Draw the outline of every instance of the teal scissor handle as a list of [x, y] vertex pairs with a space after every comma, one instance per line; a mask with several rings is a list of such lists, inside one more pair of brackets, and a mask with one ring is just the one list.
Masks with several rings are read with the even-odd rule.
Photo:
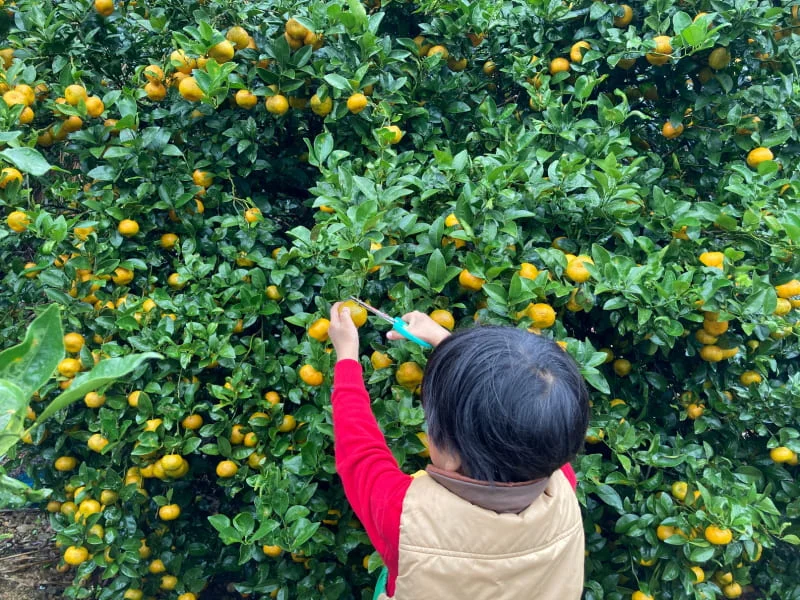
[[393, 322], [393, 330], [401, 334], [402, 336], [424, 348], [432, 348], [432, 345], [414, 335], [407, 329], [407, 325], [401, 317], [396, 317]]

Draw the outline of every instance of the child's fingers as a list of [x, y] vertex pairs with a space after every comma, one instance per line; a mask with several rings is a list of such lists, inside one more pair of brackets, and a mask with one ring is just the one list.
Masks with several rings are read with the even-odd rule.
[[340, 312], [341, 302], [336, 302], [332, 307], [330, 313], [330, 322], [331, 326], [340, 326]]

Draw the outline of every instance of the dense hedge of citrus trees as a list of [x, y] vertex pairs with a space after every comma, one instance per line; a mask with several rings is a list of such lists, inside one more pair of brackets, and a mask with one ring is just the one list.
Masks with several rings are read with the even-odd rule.
[[[0, 340], [17, 340], [38, 305], [55, 301], [66, 307], [66, 353], [57, 383], [41, 388], [33, 412], [99, 358], [153, 350], [166, 356], [26, 434], [25, 461], [41, 483], [56, 489], [49, 506], [66, 567], [76, 569], [69, 598], [222, 597], [369, 598], [377, 562], [337, 483], [332, 455], [329, 398], [332, 361], [324, 317], [332, 302], [354, 294], [395, 315], [413, 309], [432, 312], [451, 328], [486, 323], [520, 326], [556, 339], [576, 358], [595, 393], [586, 454], [577, 461], [587, 534], [586, 599], [798, 598], [800, 387], [797, 326], [800, 291], [798, 150], [800, 27], [797, 5], [737, 1], [557, 2], [369, 2], [98, 0], [16, 0], [0, 16], [2, 71], [0, 229]], [[372, 405], [399, 460], [411, 471], [424, 464], [423, 414], [416, 394], [426, 354], [409, 343], [386, 344], [379, 322], [361, 326]]]

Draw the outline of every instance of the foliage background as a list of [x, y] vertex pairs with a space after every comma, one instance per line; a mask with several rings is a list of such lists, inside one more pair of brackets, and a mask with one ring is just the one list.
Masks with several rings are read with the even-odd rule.
[[[587, 598], [628, 599], [637, 589], [660, 598], [712, 598], [737, 592], [717, 574], [728, 574], [755, 598], [798, 598], [797, 466], [771, 461], [770, 448], [798, 450], [797, 298], [783, 313], [776, 288], [800, 273], [798, 188], [798, 14], [788, 1], [632, 2], [632, 23], [623, 25], [623, 7], [601, 2], [341, 2], [141, 0], [117, 2], [104, 18], [104, 2], [17, 0], [0, 17], [6, 85], [35, 87], [34, 120], [22, 125], [24, 105], [0, 103], [0, 159], [25, 173], [23, 181], [2, 180], [0, 212], [24, 211], [31, 222], [25, 231], [0, 228], [0, 340], [18, 340], [37, 306], [54, 301], [65, 307], [66, 328], [87, 340], [77, 356], [87, 368], [98, 357], [156, 350], [167, 358], [140, 368], [127, 383], [108, 387], [103, 407], [75, 406], [31, 432], [32, 472], [64, 504], [113, 490], [120, 499], [77, 521], [53, 505], [58, 544], [87, 547], [93, 557], [79, 566], [68, 598], [117, 598], [131, 588], [154, 596], [163, 582], [151, 563], [159, 558], [178, 583], [164, 597], [210, 589], [281, 598], [371, 598], [370, 548], [337, 483], [332, 455], [329, 392], [332, 355], [305, 331], [336, 300], [354, 293], [391, 313], [449, 309], [460, 327], [480, 323], [532, 325], [523, 311], [531, 302], [550, 305], [558, 318], [540, 332], [565, 343], [594, 389], [591, 442], [577, 463], [587, 536]], [[375, 411], [399, 461], [411, 471], [421, 466], [423, 412], [413, 391], [396, 383], [395, 368], [375, 369], [365, 363]], [[193, 73], [204, 98], [194, 103], [169, 84], [164, 100], [148, 99], [144, 68], [156, 63], [175, 84], [174, 49], [202, 58], [236, 25], [244, 26], [257, 47], [238, 50], [231, 61], [211, 60]], [[395, 364], [426, 361], [411, 343], [385, 345], [379, 323], [362, 328], [363, 349], [388, 352]], [[183, 477], [139, 480], [127, 471], [169, 454], [184, 456], [189, 470]], [[729, 325], [714, 345], [737, 354], [717, 362], [703, 360], [696, 331], [710, 329], [708, 312]], [[290, 50], [283, 31], [292, 16], [324, 41]], [[103, 102], [101, 117], [91, 117], [86, 103], [58, 101], [75, 82]], [[551, 59], [567, 56], [580, 39], [591, 45], [565, 72], [551, 74]], [[567, 254], [592, 256], [585, 282], [569, 276]], [[732, 529], [733, 542], [715, 547], [703, 537], [708, 524]], [[292, 100], [286, 115], [270, 114], [263, 102], [278, 91]], [[297, 370], [308, 362], [325, 375], [321, 387], [301, 382]], [[652, 59], [657, 34], [671, 36], [670, 60]], [[769, 147], [775, 158], [752, 168], [745, 159], [754, 147]], [[351, 115], [347, 98], [372, 87], [365, 111]], [[728, 48], [731, 63], [711, 70], [707, 60], [715, 47]], [[225, 457], [239, 464], [235, 477], [217, 478], [214, 465]], [[253, 447], [230, 443], [235, 424], [256, 435]], [[242, 88], [259, 97], [255, 108], [241, 109], [231, 98]], [[462, 268], [486, 282], [470, 293], [457, 283]], [[62, 454], [79, 458], [79, 467], [64, 473], [50, 467]], [[158, 507], [175, 503], [183, 512], [176, 521], [159, 521]], [[333, 100], [330, 114], [303, 106], [312, 95]], [[722, 269], [701, 263], [703, 252], [724, 252]], [[55, 383], [42, 387], [34, 411], [59, 392]], [[134, 219], [140, 230], [128, 238], [117, 231], [122, 219]], [[110, 441], [100, 454], [85, 445], [94, 432]], [[431, 43], [445, 45], [452, 60], [420, 51]], [[188, 430], [182, 423], [189, 414], [201, 414], [204, 426]], [[211, 186], [196, 186], [195, 169], [214, 174]], [[670, 494], [674, 482], [688, 483], [684, 501]], [[534, 279], [519, 276], [522, 262], [541, 271]], [[278, 544], [286, 553], [268, 558], [261, 546]], [[18, 150], [35, 146], [53, 166], [47, 171], [38, 155]], [[659, 539], [659, 524], [686, 532]], [[287, 414], [300, 424], [291, 431], [278, 431]], [[684, 131], [672, 139], [663, 136], [665, 122]], [[761, 381], [745, 386], [739, 377], [757, 371]], [[160, 241], [166, 232], [179, 236], [174, 248]], [[692, 566], [703, 568], [705, 581], [696, 584]], [[126, 400], [131, 391], [141, 391], [136, 408]], [[281, 395], [275, 405], [264, 398], [269, 390]]]

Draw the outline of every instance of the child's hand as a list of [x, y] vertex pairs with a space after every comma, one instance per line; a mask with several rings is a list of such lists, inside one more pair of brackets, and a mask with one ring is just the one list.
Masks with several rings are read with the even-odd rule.
[[[450, 335], [450, 331], [440, 325], [426, 314], [419, 311], [415, 311], [404, 314], [401, 318], [408, 324], [407, 328], [410, 333], [436, 347], [439, 343]], [[392, 330], [387, 333], [387, 338], [391, 340], [401, 340], [406, 339], [398, 332]]]
[[337, 360], [352, 359], [358, 361], [359, 357], [359, 342], [358, 331], [350, 316], [349, 308], [342, 308], [342, 302], [336, 302], [331, 309], [330, 318], [330, 325], [328, 330], [328, 334], [333, 344], [337, 356]]

